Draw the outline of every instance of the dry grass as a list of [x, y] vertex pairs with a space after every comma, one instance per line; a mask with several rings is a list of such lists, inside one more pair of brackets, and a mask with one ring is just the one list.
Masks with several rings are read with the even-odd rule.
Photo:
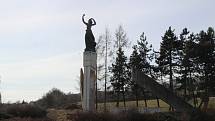
[[65, 110], [61, 110], [49, 109], [48, 112], [47, 117], [48, 117], [53, 120], [60, 121], [66, 121], [67, 119], [67, 113], [69, 113]]
[[55, 121], [71, 121], [67, 119], [69, 118], [67, 117], [75, 116], [73, 115], [79, 113], [77, 112], [81, 112], [81, 110], [79, 109], [70, 110], [66, 110], [60, 109], [62, 110], [57, 109], [59, 110], [55, 109], [48, 109], [48, 112], [47, 117], [52, 120]]
[[[161, 111], [168, 111], [169, 107], [169, 105], [163, 101], [159, 99], [159, 102]], [[150, 108], [156, 108], [158, 107], [157, 102], [157, 100], [147, 100], [147, 107]], [[107, 105], [107, 110], [109, 110], [109, 111], [116, 108], [116, 102], [109, 102], [105, 105]], [[136, 101], [126, 101], [126, 107], [132, 108], [136, 108]], [[139, 102], [139, 106], [137, 107], [142, 108], [146, 108], [145, 105], [145, 104], [144, 100], [140, 100]], [[99, 103], [98, 106], [98, 111], [103, 111], [104, 109], [104, 103]], [[123, 108], [124, 107], [123, 102], [120, 102], [119, 104], [119, 108]]]
[[[169, 111], [169, 105], [160, 99], [159, 98], [160, 110], [160, 111], [165, 112]], [[150, 108], [156, 108], [158, 107], [157, 102], [157, 100], [147, 100], [147, 107]], [[215, 109], [215, 97], [211, 97], [209, 101], [208, 108], [211, 109]], [[136, 101], [126, 101], [126, 107], [132, 108], [136, 108]], [[109, 110], [109, 111], [115, 108], [116, 108], [116, 102], [107, 102], [107, 110]], [[99, 103], [98, 106], [98, 111], [104, 111], [104, 103]], [[144, 100], [140, 100], [139, 103], [139, 108], [146, 108], [145, 105], [145, 104]], [[123, 102], [120, 102], [119, 104], [119, 108], [123, 108], [124, 107]], [[192, 103], [193, 101], [188, 102], [193, 105]], [[199, 104], [200, 103], [200, 99], [198, 99]]]
[[209, 103], [208, 108], [215, 109], [215, 97], [211, 97]]

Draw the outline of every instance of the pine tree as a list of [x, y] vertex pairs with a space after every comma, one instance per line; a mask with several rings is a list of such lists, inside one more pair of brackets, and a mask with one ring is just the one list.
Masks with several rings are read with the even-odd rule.
[[119, 107], [120, 94], [122, 94], [124, 103], [124, 106], [126, 106], [125, 103], [125, 89], [127, 85], [128, 87], [128, 82], [130, 77], [129, 76], [128, 66], [126, 60], [127, 62], [127, 58], [124, 54], [124, 52], [120, 47], [117, 53], [117, 56], [115, 61], [112, 65], [110, 70], [112, 74], [111, 78], [110, 79], [111, 84], [114, 92], [117, 96], [117, 101], [116, 106]]
[[[138, 54], [137, 45], [134, 45], [133, 47], [133, 51], [130, 57], [129, 64], [129, 65], [132, 71], [133, 70], [137, 70], [141, 71], [142, 70], [142, 66], [141, 61], [142, 61], [139, 52]], [[131, 80], [129, 84], [130, 88], [131, 88], [132, 92], [134, 92], [136, 100], [136, 104], [137, 108], [139, 104], [138, 103], [138, 99], [139, 101], [138, 97], [139, 97], [141, 91], [144, 91], [140, 89], [142, 89], [137, 83], [132, 80]]]
[[198, 83], [196, 79], [195, 79], [198, 74], [198, 71], [196, 71], [198, 67], [198, 65], [195, 61], [196, 57], [195, 59], [195, 53], [197, 53], [192, 51], [195, 50], [196, 46], [197, 45], [195, 41], [196, 37], [193, 33], [189, 35], [188, 40], [187, 42], [186, 40], [185, 47], [184, 54], [185, 52], [184, 59], [182, 62], [182, 63], [185, 69], [186, 75], [187, 73], [187, 78], [186, 85], [188, 92], [189, 90], [189, 96], [187, 97], [193, 97], [193, 102], [194, 106], [197, 106], [197, 97], [196, 97], [194, 92], [197, 91]]
[[145, 32], [143, 32], [140, 37], [140, 40], [136, 43], [138, 43], [138, 48], [140, 55], [141, 61], [140, 65], [141, 69], [141, 71], [145, 73], [145, 74], [150, 76], [153, 77], [152, 69], [152, 65], [150, 65], [150, 62], [152, 62], [154, 54], [152, 50], [152, 45], [149, 45], [146, 37], [144, 33]]
[[180, 57], [177, 58], [177, 62], [178, 68], [176, 72], [179, 75], [176, 78], [176, 83], [180, 84], [180, 87], [177, 87], [178, 90], [184, 90], [184, 97], [188, 96], [187, 95], [188, 77], [188, 70], [190, 69], [188, 69], [190, 65], [189, 56], [187, 56], [187, 53], [186, 44], [188, 40], [188, 39], [187, 35], [188, 37], [189, 31], [186, 29], [188, 28], [184, 28], [181, 34], [180, 35], [180, 39], [178, 41], [177, 51], [177, 55]]
[[194, 62], [195, 58], [193, 55], [195, 54], [195, 48], [196, 44], [195, 41], [196, 37], [193, 33], [189, 34], [189, 32], [185, 27], [180, 35], [180, 39], [177, 41], [179, 42], [177, 48], [178, 55], [179, 57], [177, 61], [178, 68], [176, 72], [177, 74], [176, 81], [178, 85], [177, 88], [179, 91], [184, 90], [183, 96], [185, 100], [190, 100], [192, 97], [194, 106], [198, 105], [197, 104], [197, 101], [195, 93], [196, 90], [197, 92], [197, 82], [195, 78], [197, 72], [195, 71], [196, 65]]
[[[146, 39], [146, 37], [144, 33], [142, 33], [139, 40], [137, 42], [137, 46], [136, 44], [133, 48], [133, 52], [131, 56], [130, 55], [130, 60], [129, 64], [131, 68], [135, 71], [137, 70], [143, 72], [147, 75], [154, 77], [153, 75], [154, 75], [152, 71], [153, 70], [152, 67], [154, 66], [150, 65], [151, 60], [152, 61], [154, 53], [152, 51], [152, 45], [149, 45]], [[144, 96], [146, 95], [145, 93], [146, 91], [137, 84], [131, 80], [131, 86], [136, 96], [136, 103], [138, 107], [138, 97], [140, 94], [144, 94]], [[145, 99], [145, 104], [146, 102], [146, 97]]]
[[174, 30], [170, 29], [172, 28], [170, 26], [168, 30], [167, 30], [162, 38], [163, 41], [161, 42], [160, 51], [160, 52], [157, 62], [159, 62], [159, 67], [163, 72], [163, 74], [166, 78], [168, 75], [169, 79], [169, 83], [170, 85], [169, 87], [172, 92], [174, 90], [173, 83], [173, 75], [176, 68], [175, 69], [176, 65], [175, 61], [177, 54], [176, 48], [177, 44], [177, 38], [175, 34], [174, 35]]
[[202, 102], [206, 102], [203, 104], [205, 104], [203, 108], [206, 110], [207, 108], [208, 103], [209, 99], [209, 93], [213, 91], [214, 89], [214, 81], [215, 63], [214, 64], [215, 60], [215, 36], [213, 28], [209, 27], [207, 31], [207, 32], [202, 31], [198, 34], [197, 35], [197, 40], [196, 38], [197, 44], [198, 45], [195, 49], [196, 53], [196, 59], [195, 61], [197, 65], [198, 63], [198, 67], [197, 69], [199, 73], [199, 79], [203, 81], [201, 83], [202, 87], [202, 90], [204, 90], [203, 99], [202, 97]]
[[183, 96], [185, 100], [187, 99], [191, 99], [192, 96], [193, 98], [194, 103], [195, 107], [197, 103], [196, 97], [194, 91], [196, 91], [197, 87], [195, 77], [196, 72], [195, 71], [195, 65], [193, 56], [193, 51], [196, 44], [195, 41], [195, 36], [192, 32], [189, 36], [189, 32], [186, 27], [185, 27], [180, 35], [180, 39], [178, 41], [177, 50], [178, 56], [177, 63], [178, 67], [176, 72], [177, 74], [176, 81], [180, 86], [176, 87], [179, 91], [184, 90], [184, 92]]
[[[140, 54], [141, 61], [140, 65], [141, 69], [142, 72], [147, 75], [152, 77], [153, 79], [154, 77], [154, 73], [152, 72], [154, 69], [154, 67], [149, 63], [152, 62], [154, 54], [152, 51], [152, 45], [149, 45], [146, 37], [144, 33], [145, 32], [143, 32], [140, 37], [141, 38], [137, 41], [138, 45], [138, 49]], [[143, 88], [139, 88], [139, 91], [144, 94], [145, 107], [147, 107], [147, 101], [146, 97], [147, 93], [146, 93], [147, 91]]]

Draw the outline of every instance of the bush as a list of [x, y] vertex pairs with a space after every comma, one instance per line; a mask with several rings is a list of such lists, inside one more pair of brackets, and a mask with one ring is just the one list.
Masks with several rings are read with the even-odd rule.
[[51, 108], [60, 109], [65, 108], [65, 106], [69, 105], [78, 103], [79, 101], [80, 103], [80, 94], [72, 94], [70, 93], [66, 94], [60, 90], [56, 88], [54, 88], [47, 93], [40, 99], [34, 102], [34, 104], [40, 105], [42, 107], [47, 109]]
[[29, 117], [36, 118], [45, 117], [47, 112], [43, 109], [35, 105], [25, 104], [12, 104], [4, 107], [5, 113], [11, 115], [15, 117]]
[[65, 93], [64, 93], [58, 89], [54, 88], [51, 90], [46, 94], [39, 100], [36, 102], [37, 104], [45, 108], [58, 108], [64, 105], [67, 99], [66, 100], [66, 96]]
[[4, 119], [8, 119], [14, 116], [11, 116], [11, 115], [4, 112], [1, 112], [0, 115], [0, 120]]

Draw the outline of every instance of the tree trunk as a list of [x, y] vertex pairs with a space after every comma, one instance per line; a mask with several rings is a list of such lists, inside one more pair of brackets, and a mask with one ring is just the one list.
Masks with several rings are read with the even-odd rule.
[[204, 104], [203, 107], [203, 111], [206, 111], [208, 106], [209, 98], [209, 91], [208, 84], [209, 86], [208, 79], [209, 79], [208, 74], [208, 68], [206, 64], [205, 65], [204, 71], [205, 75], [205, 93], [203, 99]]
[[120, 92], [118, 90], [117, 94], [117, 98], [116, 107], [119, 107], [119, 94]]
[[139, 106], [138, 101], [138, 97], [137, 88], [135, 88], [135, 91], [136, 103], [137, 108]]
[[208, 102], [210, 101], [205, 101], [202, 109], [204, 113], [205, 111], [206, 113], [208, 106]]
[[193, 96], [193, 102], [195, 108], [197, 105], [196, 97], [195, 96], [194, 91], [192, 92]]
[[147, 107], [147, 101], [145, 93], [145, 91], [143, 91], [144, 97], [145, 107]]
[[147, 107], [147, 99], [145, 98], [144, 97], [145, 107]]
[[[169, 76], [171, 77], [169, 77], [170, 87], [169, 87], [172, 92], [174, 93], [173, 84], [173, 78], [172, 65], [172, 53], [170, 50], [169, 54], [170, 58], [169, 59], [169, 66], [170, 72]], [[170, 104], [169, 110], [172, 111], [173, 109]]]
[[123, 95], [123, 97], [124, 109], [126, 107], [125, 96], [125, 89], [123, 87], [123, 93], [122, 91]]
[[105, 48], [105, 93], [104, 91], [105, 94], [104, 99], [105, 97], [104, 102], [104, 111], [106, 111], [106, 107], [107, 95], [106, 97], [107, 93], [107, 39], [106, 37]]
[[187, 95], [187, 76], [185, 76], [185, 80], [184, 91], [184, 99], [186, 99]]
[[159, 100], [158, 96], [157, 98], [156, 96], [157, 102], [157, 106], [160, 107]]
[[172, 59], [171, 50], [170, 53], [170, 61], [169, 59], [170, 63], [169, 62], [170, 66], [169, 65], [170, 72], [169, 76], [171, 77], [169, 77], [170, 87], [169, 87], [172, 92], [174, 92], [173, 85], [173, 78], [172, 65]]

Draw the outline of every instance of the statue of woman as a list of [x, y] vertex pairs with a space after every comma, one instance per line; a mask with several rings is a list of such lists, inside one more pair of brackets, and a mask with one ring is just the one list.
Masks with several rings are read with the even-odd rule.
[[91, 29], [92, 26], [96, 25], [96, 21], [92, 18], [89, 19], [87, 24], [87, 22], [85, 22], [84, 18], [85, 14], [83, 14], [82, 19], [83, 23], [87, 26], [87, 28], [85, 36], [85, 44], [86, 46], [85, 51], [91, 51], [95, 52], [95, 48], [96, 44], [94, 36]]

